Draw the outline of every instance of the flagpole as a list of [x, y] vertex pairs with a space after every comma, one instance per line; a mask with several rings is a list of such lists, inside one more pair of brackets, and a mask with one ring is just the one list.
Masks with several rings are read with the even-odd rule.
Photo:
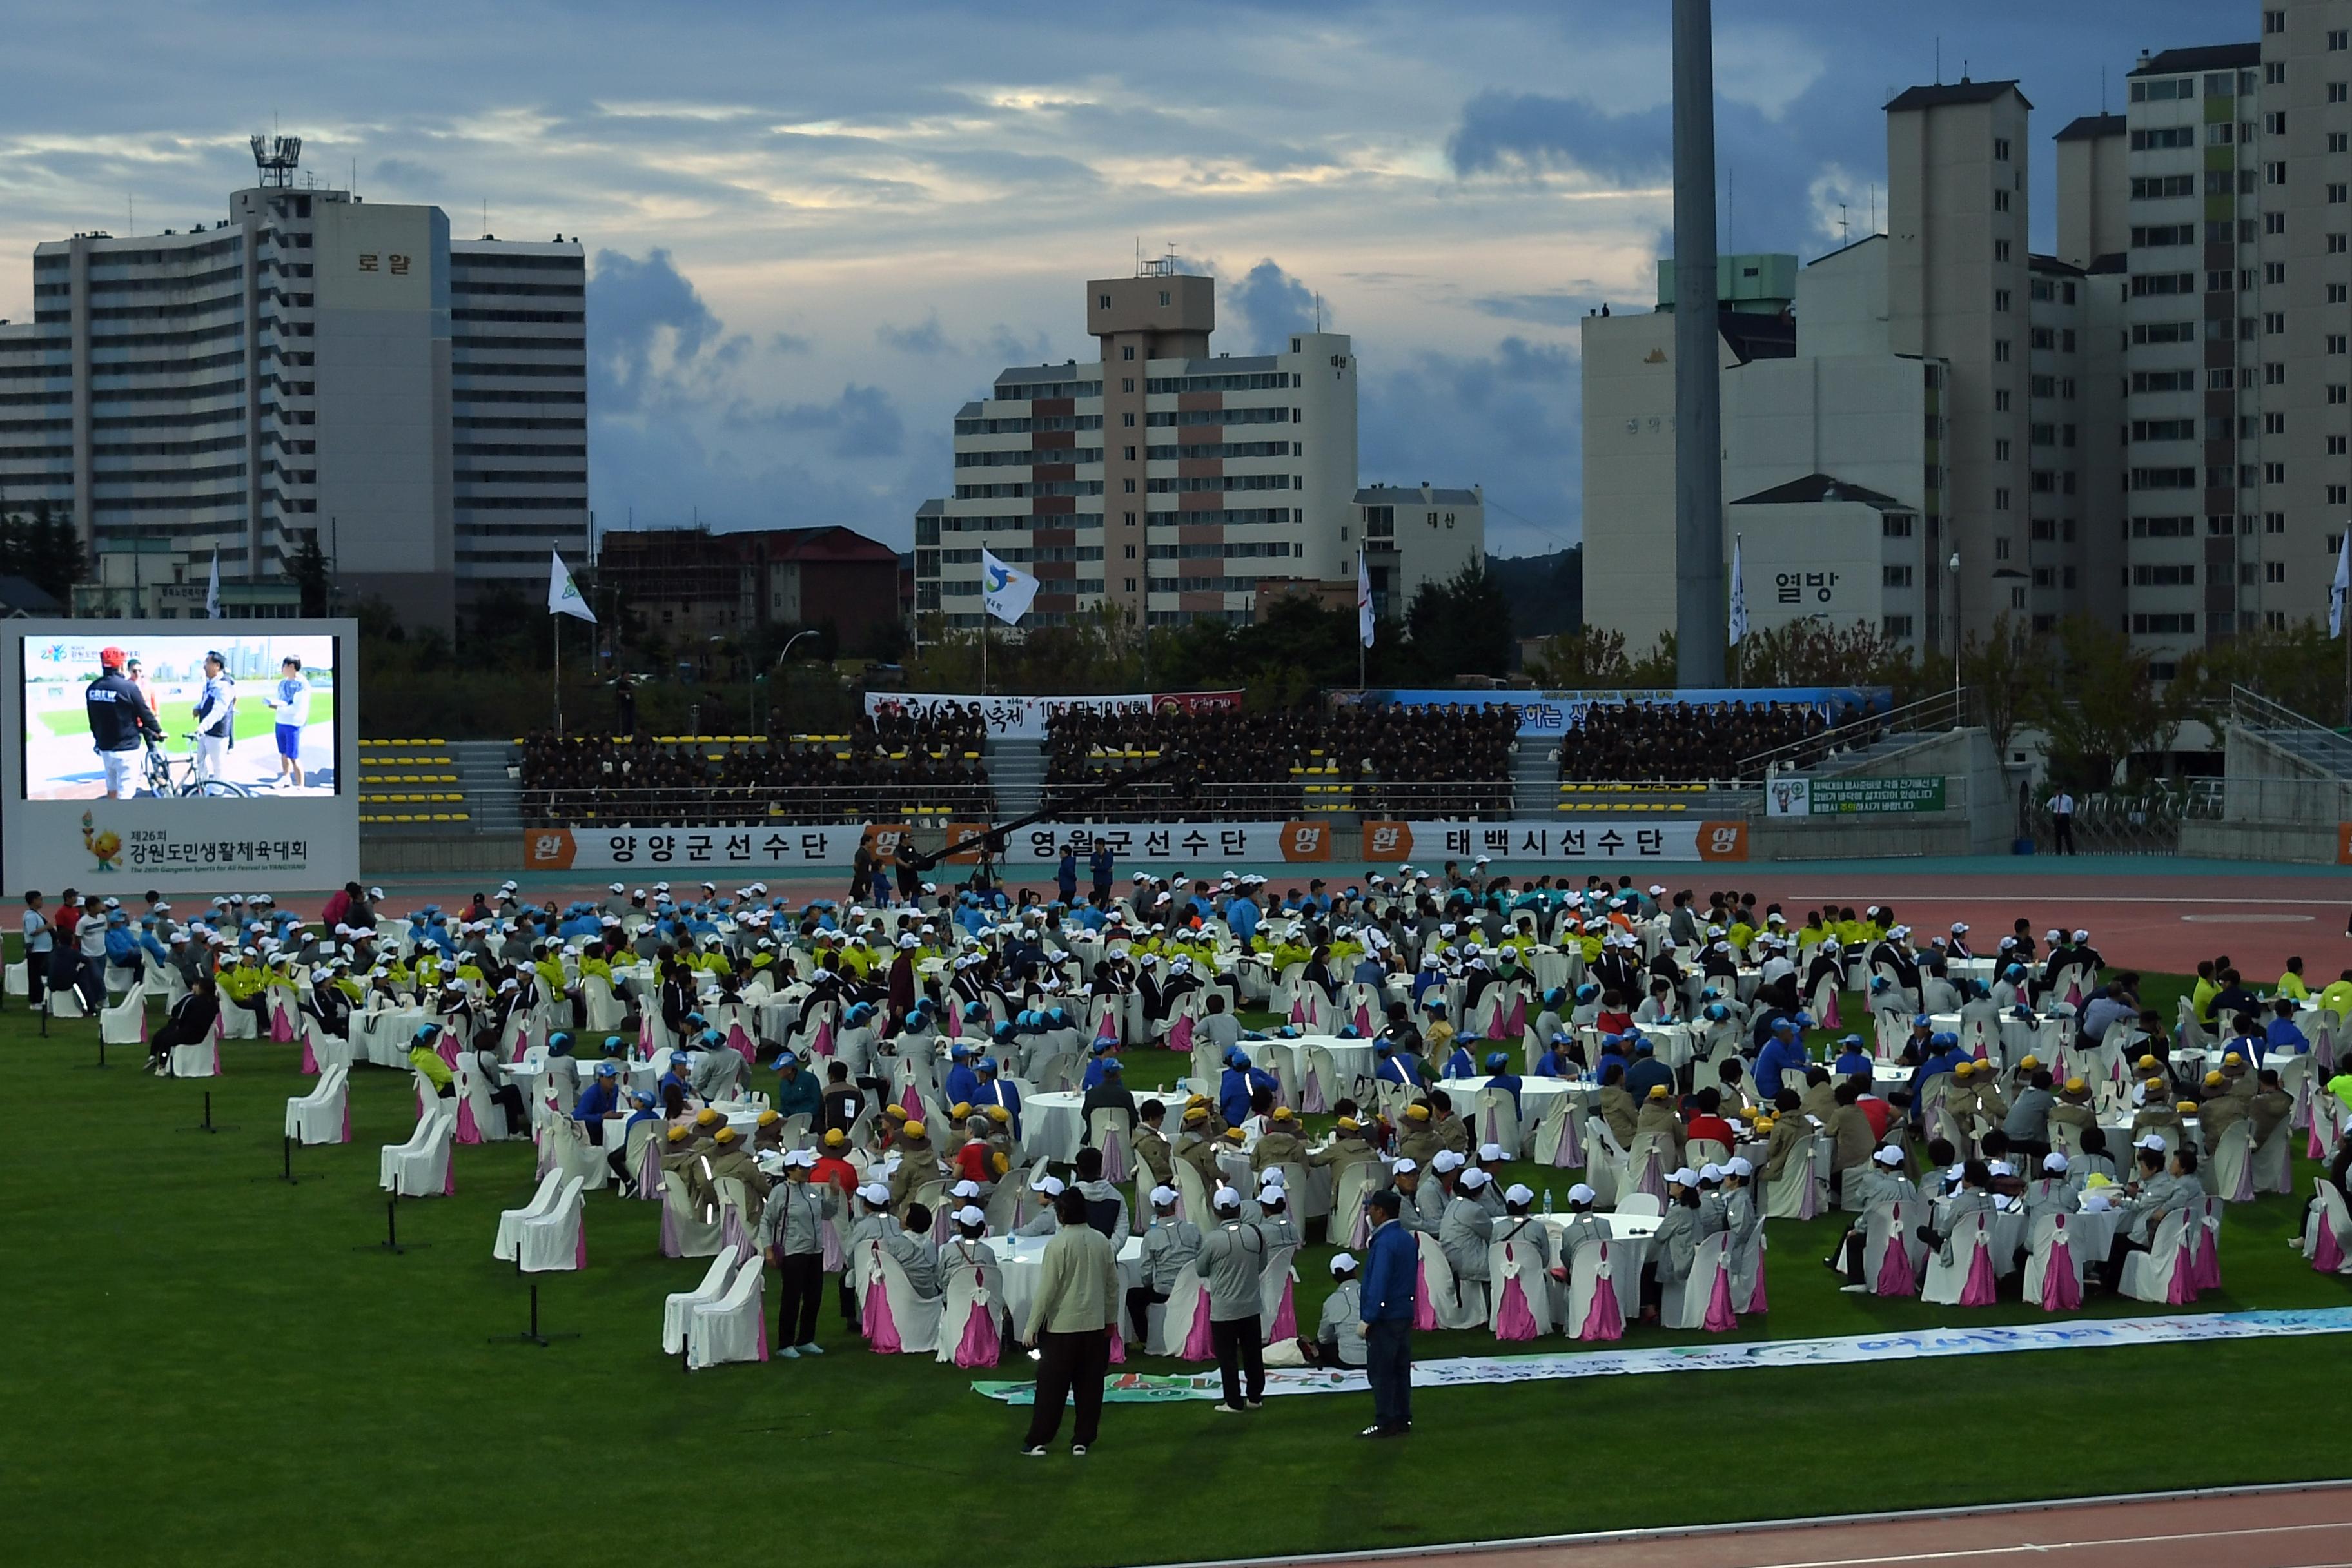
[[561, 615], [550, 616], [553, 646], [553, 687], [552, 693], [555, 732], [560, 737], [562, 733], [561, 698], [561, 622], [564, 617]]
[[981, 695], [986, 696], [988, 692], [988, 661], [990, 638], [987, 622], [990, 617], [984, 609], [980, 626], [982, 653], [981, 685]]

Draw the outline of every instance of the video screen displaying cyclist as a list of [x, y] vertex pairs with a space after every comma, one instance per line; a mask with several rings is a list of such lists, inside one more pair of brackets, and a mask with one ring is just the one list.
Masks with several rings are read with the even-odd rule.
[[335, 638], [322, 636], [228, 635], [227, 626], [216, 623], [199, 635], [158, 637], [117, 630], [112, 637], [24, 639], [25, 793], [28, 800], [338, 795], [341, 784], [335, 730], [338, 687]]

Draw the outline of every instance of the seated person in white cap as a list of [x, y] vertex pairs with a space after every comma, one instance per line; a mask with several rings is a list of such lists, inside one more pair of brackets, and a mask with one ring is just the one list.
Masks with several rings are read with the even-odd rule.
[[1173, 1187], [1160, 1185], [1149, 1194], [1153, 1217], [1141, 1240], [1140, 1283], [1127, 1291], [1128, 1310], [1132, 1331], [1129, 1342], [1140, 1346], [1148, 1343], [1149, 1308], [1166, 1301], [1175, 1279], [1200, 1250], [1202, 1237], [1198, 1225], [1175, 1217], [1180, 1196]]
[[1868, 1168], [1849, 1175], [1860, 1210], [1824, 1264], [1847, 1275], [1847, 1290], [1857, 1292], [1866, 1287], [1862, 1266], [1870, 1209], [1880, 1205], [1916, 1200], [1916, 1188], [1903, 1173], [1904, 1157], [1900, 1149], [1884, 1145], [1874, 1152]]
[[[939, 1279], [942, 1295], [950, 1292], [961, 1276], [971, 1275], [976, 1288], [987, 1291], [993, 1300], [1003, 1300], [1002, 1273], [994, 1250], [986, 1240], [986, 1218], [984, 1211], [968, 1200], [951, 1213], [954, 1233], [938, 1252]], [[959, 1186], [972, 1184], [960, 1182]]]
[[1564, 1278], [1551, 1227], [1536, 1219], [1530, 1212], [1535, 1194], [1524, 1184], [1513, 1184], [1499, 1195], [1504, 1208], [1503, 1216], [1492, 1222], [1489, 1237], [1490, 1245], [1514, 1241], [1537, 1252], [1541, 1270], [1555, 1279]]
[[1442, 1215], [1438, 1234], [1439, 1245], [1457, 1279], [1484, 1280], [1487, 1276], [1487, 1251], [1493, 1223], [1476, 1194], [1492, 1180], [1482, 1169], [1471, 1169], [1463, 1173]]
[[1302, 1242], [1296, 1223], [1287, 1207], [1287, 1195], [1277, 1171], [1267, 1172], [1268, 1179], [1258, 1190], [1255, 1200], [1256, 1214], [1251, 1216], [1265, 1237], [1270, 1253], [1273, 1248], [1285, 1246], [1297, 1247]]
[[1664, 1215], [1652, 1237], [1650, 1258], [1643, 1265], [1640, 1288], [1641, 1321], [1648, 1324], [1659, 1321], [1665, 1291], [1682, 1288], [1694, 1266], [1699, 1237], [1699, 1194], [1696, 1172], [1683, 1166], [1668, 1176], [1668, 1194]]
[[1361, 1308], [1358, 1260], [1343, 1250], [1330, 1260], [1334, 1287], [1323, 1302], [1314, 1340], [1299, 1342], [1303, 1359], [1311, 1364], [1363, 1368], [1367, 1361], [1366, 1341], [1358, 1331]]
[[854, 1217], [842, 1244], [846, 1265], [841, 1277], [840, 1303], [843, 1321], [855, 1329], [860, 1323], [855, 1283], [857, 1272], [855, 1261], [859, 1246], [868, 1240], [880, 1241], [899, 1232], [899, 1223], [890, 1211], [890, 1193], [886, 1181], [875, 1180], [856, 1189], [853, 1209]]
[[1491, 1179], [1475, 1189], [1473, 1194], [1483, 1205], [1491, 1218], [1500, 1217], [1507, 1209], [1502, 1188], [1507, 1154], [1500, 1144], [1490, 1142], [1480, 1145], [1474, 1161], [1475, 1166], [1485, 1171]]
[[1578, 1249], [1588, 1245], [1599, 1245], [1613, 1238], [1610, 1223], [1592, 1212], [1598, 1193], [1588, 1184], [1580, 1182], [1570, 1188], [1567, 1196], [1569, 1219], [1558, 1227], [1558, 1258], [1563, 1267], [1570, 1264]]
[[1729, 1232], [1727, 1204], [1722, 1190], [1725, 1173], [1722, 1166], [1709, 1161], [1698, 1169], [1699, 1205], [1699, 1238], [1703, 1241], [1715, 1234]]
[[1754, 1165], [1744, 1157], [1735, 1156], [1721, 1167], [1723, 1183], [1722, 1194], [1727, 1230], [1733, 1247], [1742, 1246], [1753, 1238], [1762, 1222], [1762, 1213], [1756, 1204], [1753, 1187]]
[[1065, 1189], [1065, 1184], [1041, 1165], [1030, 1184], [1041, 1201], [1039, 1211], [1013, 1232], [1018, 1237], [1050, 1237], [1061, 1227], [1055, 1210], [1055, 1202]]

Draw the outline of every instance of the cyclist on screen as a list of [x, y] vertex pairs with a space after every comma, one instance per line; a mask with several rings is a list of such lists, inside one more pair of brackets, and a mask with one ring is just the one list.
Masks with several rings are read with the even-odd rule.
[[131, 794], [132, 760], [140, 752], [142, 739], [158, 745], [165, 739], [162, 726], [138, 688], [125, 674], [126, 654], [120, 647], [109, 646], [100, 650], [100, 675], [85, 688], [86, 716], [94, 746], [104, 764], [105, 792], [108, 798], [125, 799]]

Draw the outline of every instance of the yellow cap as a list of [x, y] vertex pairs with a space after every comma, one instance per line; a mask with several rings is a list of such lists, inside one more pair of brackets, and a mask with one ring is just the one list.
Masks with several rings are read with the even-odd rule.
[[2234, 1065], [2242, 1065], [2242, 1059], [2239, 1053], [2231, 1051], [2225, 1053], [2223, 1059], [2224, 1066]]
[[921, 1121], [909, 1119], [905, 1123], [904, 1131], [908, 1137], [919, 1139], [926, 1135], [926, 1126]]
[[1341, 1131], [1354, 1131], [1360, 1130], [1360, 1124], [1355, 1119], [1348, 1117], [1339, 1117], [1336, 1123], [1337, 1129]]
[[688, 1129], [684, 1125], [671, 1127], [668, 1131], [667, 1137], [670, 1142], [681, 1142], [688, 1136]]
[[2079, 1077], [2073, 1077], [2066, 1080], [2064, 1088], [2065, 1092], [2071, 1094], [2081, 1094], [2087, 1091], [2086, 1080]]
[[2194, 1101], [2183, 1100], [2179, 1102], [2176, 1108], [2178, 1111], [2185, 1115], [2195, 1113], [2199, 1108]]
[[2144, 1054], [2138, 1060], [2137, 1066], [2142, 1069], [2153, 1070], [2160, 1067], [2158, 1059], [2151, 1054]]
[[756, 1124], [762, 1129], [782, 1121], [781, 1114], [771, 1109], [761, 1110], [756, 1120]]
[[1011, 1117], [1009, 1109], [1001, 1105], [992, 1105], [988, 1108], [988, 1114], [992, 1121], [1000, 1123], [1009, 1123]]
[[840, 1128], [829, 1129], [824, 1135], [822, 1141], [827, 1148], [840, 1148], [847, 1142], [846, 1133]]
[[1243, 1142], [1244, 1138], [1244, 1131], [1238, 1127], [1228, 1127], [1223, 1134], [1224, 1138], [1237, 1144]]
[[697, 1113], [695, 1125], [707, 1127], [720, 1121], [719, 1113], [709, 1107], [705, 1107]]
[[905, 1121], [908, 1120], [908, 1113], [902, 1105], [893, 1103], [885, 1107], [883, 1112], [886, 1118]]
[[1405, 1113], [1408, 1120], [1425, 1121], [1430, 1120], [1431, 1109], [1427, 1105], [1416, 1103], [1408, 1107]]
[[968, 1119], [972, 1110], [969, 1102], [959, 1101], [950, 1107], [950, 1115], [957, 1120]]
[[2209, 1087], [2220, 1087], [2226, 1081], [2223, 1074], [2218, 1070], [2210, 1070], [2204, 1076], [2203, 1082]]
[[1271, 1120], [1277, 1121], [1286, 1121], [1295, 1120], [1295, 1113], [1287, 1107], [1277, 1107], [1271, 1112]]
[[1188, 1108], [1205, 1106], [1210, 1103], [1208, 1097], [1202, 1094], [1196, 1093], [1189, 1097], [1186, 1102]]
[[2145, 1089], [2152, 1093], [2161, 1092], [2165, 1086], [2162, 1079], [2153, 1078], [2147, 1080], [2144, 1085]]
[[2037, 1057], [2029, 1054], [2021, 1059], [2018, 1066], [2021, 1069], [2029, 1070], [2038, 1068], [2041, 1065]]
[[1661, 1084], [1652, 1086], [1648, 1091], [1647, 1098], [1653, 1100], [1664, 1100], [1668, 1098], [1669, 1092], [1667, 1086]]
[[1205, 1124], [1210, 1115], [1204, 1107], [1193, 1106], [1187, 1109], [1183, 1115], [1182, 1121], [1187, 1125], [1201, 1125]]
[[737, 1135], [731, 1126], [720, 1126], [714, 1135], [714, 1142], [724, 1144], [734, 1141]]
[[1953, 1075], [1956, 1079], [1965, 1079], [1974, 1072], [1976, 1065], [1973, 1060], [1963, 1060], [1954, 1065]]

